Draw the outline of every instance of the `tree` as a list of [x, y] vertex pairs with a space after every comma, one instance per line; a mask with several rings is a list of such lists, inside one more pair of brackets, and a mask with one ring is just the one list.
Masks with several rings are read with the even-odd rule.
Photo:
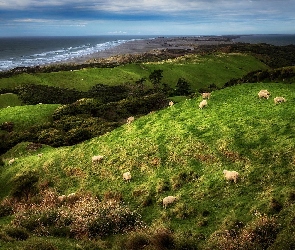
[[161, 80], [163, 77], [162, 72], [163, 74], [163, 70], [154, 70], [149, 76], [149, 80], [151, 81], [154, 86], [155, 89], [159, 88], [159, 83], [160, 85]]
[[177, 84], [176, 83], [175, 95], [190, 95], [188, 94], [192, 93], [189, 83], [183, 78], [179, 78]]
[[146, 80], [146, 78], [141, 78], [135, 82], [137, 87], [138, 87], [140, 91], [143, 91], [144, 89], [144, 84]]

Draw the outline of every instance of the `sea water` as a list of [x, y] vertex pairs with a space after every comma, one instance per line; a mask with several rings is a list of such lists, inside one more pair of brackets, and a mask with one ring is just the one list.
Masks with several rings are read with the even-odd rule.
[[58, 36], [60, 37], [0, 37], [0, 71], [4, 71], [19, 67], [33, 67], [39, 65], [46, 65], [46, 64], [62, 62], [100, 52], [119, 45], [128, 41], [136, 39], [147, 39], [151, 37], [147, 36], [90, 36], [64, 37]]

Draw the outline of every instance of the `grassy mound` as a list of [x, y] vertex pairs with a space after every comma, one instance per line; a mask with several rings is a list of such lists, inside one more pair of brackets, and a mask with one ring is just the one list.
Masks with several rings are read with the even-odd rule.
[[177, 84], [177, 79], [182, 78], [186, 79], [191, 85], [193, 90], [208, 86], [214, 82], [217, 86], [222, 86], [228, 81], [233, 78], [241, 77], [246, 74], [254, 70], [269, 68], [257, 59], [249, 55], [238, 53], [230, 53], [226, 54], [218, 53], [209, 55], [189, 55], [173, 59], [152, 63], [129, 64], [111, 68], [87, 68], [79, 70], [54, 72], [50, 73], [22, 74], [0, 79], [0, 88], [12, 88], [21, 85], [34, 83], [63, 88], [74, 89], [81, 91], [87, 91], [93, 86], [97, 84], [118, 85], [118, 84], [133, 83], [144, 77], [148, 78], [152, 71], [159, 69], [163, 70], [163, 83], [166, 83], [173, 87]]
[[19, 99], [17, 95], [10, 93], [6, 93], [8, 94], [1, 94], [0, 97], [0, 109], [3, 108], [5, 108], [9, 106], [11, 107], [14, 106], [20, 106], [22, 103]]
[[[0, 194], [2, 198], [10, 194], [15, 176], [33, 171], [39, 178], [37, 184], [40, 190], [45, 188], [52, 189], [59, 195], [74, 192], [80, 195], [89, 192], [105, 202], [114, 200], [128, 204], [129, 208], [141, 214], [142, 221], [155, 233], [154, 238], [163, 237], [175, 247], [192, 241], [192, 245], [205, 249], [234, 249], [238, 246], [250, 249], [287, 249], [294, 246], [295, 242], [289, 239], [294, 239], [295, 193], [294, 185], [295, 161], [294, 116], [295, 86], [275, 83], [258, 83], [234, 86], [213, 92], [206, 108], [198, 109], [200, 98], [184, 101], [166, 109], [147, 115], [104, 135], [74, 146], [55, 149], [46, 147], [35, 152], [28, 153], [13, 149], [3, 155], [5, 165], [1, 167], [0, 182]], [[126, 236], [130, 244], [138, 241], [155, 246], [159, 243], [148, 237], [148, 232], [144, 231], [135, 235]], [[241, 177], [237, 184], [225, 181], [222, 173], [223, 169], [239, 171]], [[165, 210], [160, 202], [166, 195], [175, 195], [180, 199]], [[260, 89], [268, 89], [271, 93], [271, 99], [259, 99], [257, 94]], [[273, 99], [276, 95], [286, 97], [287, 102], [275, 106]], [[131, 183], [125, 183], [121, 176], [126, 170], [132, 173]], [[99, 154], [104, 156], [103, 162], [92, 164], [91, 157]], [[8, 160], [14, 157], [19, 157], [14, 164], [8, 165]], [[116, 240], [110, 238], [112, 244], [117, 245]], [[39, 152], [43, 152], [43, 157], [36, 157]], [[158, 228], [166, 228], [163, 232]]]
[[52, 114], [60, 105], [58, 104], [39, 104], [37, 105], [32, 105], [20, 106], [12, 107], [4, 109], [0, 109], [0, 124], [7, 121], [15, 123], [14, 124], [14, 129], [19, 131], [24, 130], [29, 127], [35, 125], [41, 124], [45, 122], [50, 121]]

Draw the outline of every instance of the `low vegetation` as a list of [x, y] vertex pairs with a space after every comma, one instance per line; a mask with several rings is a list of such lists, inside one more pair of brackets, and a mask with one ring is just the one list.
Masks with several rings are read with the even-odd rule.
[[[291, 247], [294, 242], [290, 241], [294, 233], [292, 220], [293, 208], [294, 184], [291, 177], [294, 170], [294, 150], [295, 142], [291, 136], [294, 132], [292, 117], [295, 96], [294, 85], [270, 83], [257, 83], [231, 87], [213, 92], [206, 108], [199, 110], [198, 105], [200, 97], [188, 100], [140, 118], [107, 134], [71, 147], [62, 147], [57, 149], [42, 147], [36, 151], [28, 152], [23, 151], [24, 143], [7, 152], [3, 157], [5, 163], [1, 171], [1, 197], [10, 197], [19, 201], [3, 200], [4, 214], [13, 212], [13, 218], [19, 218], [14, 222], [8, 223], [6, 227], [15, 227], [30, 233], [28, 238], [40, 235], [62, 236], [74, 240], [80, 238], [73, 233], [77, 230], [100, 248], [116, 248], [119, 244], [130, 250], [145, 245], [157, 250], [165, 248], [174, 249], [236, 249], [237, 245], [252, 249], [277, 249], [277, 247]], [[92, 193], [100, 204], [119, 204], [136, 216], [133, 220], [140, 224], [130, 224], [132, 232], [114, 238], [107, 235], [92, 234], [81, 226], [73, 230], [75, 221], [70, 221], [65, 224], [61, 209], [79, 209], [79, 200], [87, 198], [87, 193]], [[16, 196], [6, 184], [11, 183], [18, 184], [13, 179], [16, 173], [22, 175], [30, 173], [31, 170], [38, 179], [35, 183], [26, 183], [30, 191], [23, 197]], [[268, 89], [272, 96], [282, 95], [287, 99], [286, 103], [275, 105], [272, 99], [259, 99], [257, 94], [260, 89]], [[222, 173], [223, 169], [237, 170], [242, 178], [235, 184], [226, 182]], [[73, 192], [77, 193], [76, 199], [59, 207], [55, 197]], [[163, 210], [161, 201], [167, 195], [175, 195], [179, 197], [179, 201]], [[96, 165], [91, 164], [91, 157], [98, 154], [105, 155], [104, 160]], [[125, 183], [122, 178], [122, 173], [128, 169], [132, 174], [131, 183]], [[28, 202], [37, 209], [26, 209], [27, 214], [22, 214], [21, 207]], [[19, 157], [13, 165], [6, 165], [7, 160], [14, 157]], [[48, 211], [39, 210], [43, 203], [47, 204]], [[47, 203], [46, 192], [51, 194], [51, 202]], [[39, 222], [44, 220], [41, 229], [34, 220]], [[24, 227], [23, 225], [34, 225], [34, 229]], [[36, 157], [42, 151], [43, 157]], [[117, 225], [121, 225], [117, 216]], [[53, 244], [59, 244], [57, 239]], [[105, 232], [100, 228], [98, 232]]]
[[[293, 115], [294, 111], [295, 91], [293, 81], [294, 67], [272, 69], [243, 54], [215, 54], [202, 56], [192, 55], [158, 61], [120, 65], [121, 69], [134, 69], [134, 82], [105, 85], [99, 83], [86, 85], [79, 89], [70, 87], [59, 88], [45, 84], [29, 85], [17, 83], [11, 88], [23, 105], [0, 109], [1, 139], [2, 152], [0, 160], [0, 247], [6, 249], [188, 249], [293, 249], [295, 245], [294, 237], [295, 199], [294, 180], [295, 148]], [[193, 83], [186, 72], [197, 72], [202, 80], [201, 68], [205, 69], [209, 64], [212, 71], [205, 73], [213, 77], [203, 84]], [[198, 91], [212, 92], [206, 107], [198, 108], [202, 98]], [[226, 181], [222, 170], [237, 171], [238, 179], [234, 181]], [[258, 98], [258, 91], [266, 88], [270, 93], [270, 99]], [[65, 102], [51, 100], [46, 105], [46, 92], [52, 98], [66, 95]], [[175, 196], [176, 200], [164, 208], [162, 202], [166, 196]], [[276, 105], [272, 99], [277, 96], [283, 96], [287, 101]], [[246, 70], [237, 68], [242, 62], [242, 56], [249, 66]], [[102, 161], [92, 162], [93, 155], [103, 155]], [[130, 172], [132, 177], [127, 183], [122, 176], [126, 172]], [[89, 68], [76, 72], [81, 74], [98, 70]], [[136, 117], [133, 122], [126, 123], [128, 116]], [[173, 105], [167, 105], [170, 100], [174, 101]], [[236, 79], [229, 75], [233, 71]], [[174, 70], [165, 73], [169, 67]], [[249, 73], [251, 66], [255, 72]], [[236, 75], [241, 70], [245, 73]], [[215, 81], [220, 76], [221, 82]]]

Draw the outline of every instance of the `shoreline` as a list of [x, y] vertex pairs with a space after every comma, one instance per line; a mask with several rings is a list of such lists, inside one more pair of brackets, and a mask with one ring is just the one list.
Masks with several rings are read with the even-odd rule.
[[193, 37], [161, 37], [149, 39], [132, 40], [111, 48], [102, 51], [79, 57], [63, 62], [66, 63], [85, 63], [94, 62], [122, 55], [133, 55], [147, 53], [157, 53], [166, 49], [173, 50], [194, 50], [198, 47], [204, 45], [211, 45], [230, 44], [234, 43], [233, 39], [240, 37], [238, 36], [209, 36]]
[[108, 66], [116, 66], [122, 63], [130, 62], [135, 58], [147, 56], [153, 57], [170, 56], [174, 57], [182, 55], [184, 53], [192, 53], [205, 46], [214, 46], [236, 44], [233, 40], [240, 37], [231, 35], [229, 36], [194, 36], [172, 37], [163, 37], [140, 39], [129, 40], [123, 43], [113, 47], [97, 52], [69, 59], [32, 66], [20, 66], [4, 71], [0, 71], [0, 75], [5, 76], [26, 72], [29, 73], [44, 72], [49, 68], [55, 68], [71, 70], [71, 68], [75, 69], [92, 65], [97, 66], [101, 65]]

